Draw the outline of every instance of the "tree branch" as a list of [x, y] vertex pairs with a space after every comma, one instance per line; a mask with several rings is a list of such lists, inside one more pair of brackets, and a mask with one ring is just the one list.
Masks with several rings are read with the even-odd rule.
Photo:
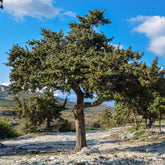
[[80, 111], [86, 108], [95, 107], [102, 104], [104, 101], [112, 101], [112, 99], [108, 100], [105, 100], [100, 98], [95, 101], [93, 102], [85, 102], [80, 104], [75, 107]]

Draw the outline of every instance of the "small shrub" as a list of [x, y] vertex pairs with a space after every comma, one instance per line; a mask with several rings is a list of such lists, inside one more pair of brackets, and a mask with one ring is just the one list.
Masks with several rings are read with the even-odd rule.
[[81, 162], [75, 162], [74, 165], [85, 165], [87, 163]]
[[73, 125], [72, 122], [69, 121], [65, 119], [62, 119], [58, 122], [57, 127], [58, 131], [63, 132], [67, 132], [74, 131]]
[[96, 128], [101, 128], [101, 125], [97, 122], [95, 122], [95, 123], [90, 126]]
[[74, 165], [85, 165], [87, 163], [81, 162], [75, 162]]
[[10, 128], [10, 124], [7, 122], [3, 120], [0, 120], [0, 139], [9, 138], [14, 138], [18, 136], [18, 133], [12, 128]]

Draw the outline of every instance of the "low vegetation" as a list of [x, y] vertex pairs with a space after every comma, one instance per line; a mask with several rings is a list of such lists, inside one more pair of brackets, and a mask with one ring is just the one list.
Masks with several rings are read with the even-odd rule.
[[4, 120], [0, 120], [0, 139], [9, 138], [13, 138], [18, 137], [18, 132], [17, 134], [16, 130], [12, 129], [14, 128], [9, 126], [11, 125], [6, 121]]

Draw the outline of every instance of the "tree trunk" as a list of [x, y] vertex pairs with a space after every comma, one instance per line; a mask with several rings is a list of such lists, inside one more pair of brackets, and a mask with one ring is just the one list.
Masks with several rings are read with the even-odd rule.
[[161, 135], [161, 120], [162, 116], [161, 118], [161, 112], [159, 112], [159, 132]]
[[74, 114], [75, 119], [76, 135], [76, 141], [75, 152], [77, 152], [81, 150], [82, 148], [87, 146], [86, 141], [85, 126], [85, 124], [84, 113], [82, 109], [79, 113], [78, 109], [75, 108], [73, 112]]
[[94, 107], [99, 105], [103, 103], [103, 100], [101, 99], [99, 99], [93, 102], [94, 103], [85, 102], [84, 104], [84, 93], [82, 92], [80, 86], [79, 88], [79, 84], [75, 83], [73, 85], [72, 83], [72, 88], [76, 94], [77, 98], [77, 101], [75, 106], [73, 110], [74, 115], [75, 119], [76, 135], [76, 141], [75, 152], [77, 152], [81, 150], [82, 148], [87, 146], [86, 140], [85, 125], [84, 111], [82, 110], [85, 108]]
[[85, 126], [85, 121], [83, 107], [80, 105], [84, 103], [84, 95], [81, 90], [80, 88], [75, 88], [75, 92], [77, 96], [77, 100], [76, 105], [73, 110], [75, 120], [76, 136], [76, 141], [75, 152], [77, 152], [81, 150], [82, 148], [87, 146], [86, 141]]
[[47, 124], [46, 129], [50, 130], [51, 126], [50, 125], [51, 120], [48, 118], [47, 119]]
[[151, 116], [149, 119], [148, 129], [149, 128], [151, 128], [154, 122], [154, 120]]
[[145, 127], [147, 130], [147, 117], [145, 120]]
[[110, 119], [108, 119], [108, 127], [110, 127]]
[[135, 121], [135, 129], [138, 130], [139, 126], [139, 124], [137, 119], [136, 112], [133, 111], [134, 121], [135, 119], [134, 123]]

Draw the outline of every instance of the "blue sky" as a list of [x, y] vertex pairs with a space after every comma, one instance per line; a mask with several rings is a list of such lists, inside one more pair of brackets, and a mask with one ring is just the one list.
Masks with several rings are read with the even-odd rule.
[[103, 27], [99, 27], [98, 30], [102, 30], [109, 37], [114, 36], [113, 44], [117, 44], [120, 42], [125, 49], [132, 45], [133, 50], [139, 50], [139, 52], [144, 52], [143, 60], [149, 65], [156, 56], [160, 57], [159, 58], [159, 64], [165, 68], [165, 9], [164, 11], [165, 1], [163, 0], [137, 0], [139, 1], [131, 0], [85, 0], [81, 1], [75, 0], [33, 0], [4, 0], [4, 10], [0, 10], [0, 83], [6, 84], [9, 83], [9, 78], [10, 68], [6, 67], [3, 63], [7, 63], [8, 54], [5, 54], [12, 48], [13, 44], [17, 44], [24, 46], [26, 41], [33, 39], [40, 39], [40, 29], [43, 28], [50, 29], [54, 31], [59, 31], [61, 28], [65, 33], [69, 30], [68, 25], [69, 22], [76, 21], [75, 15], [83, 15], [88, 13], [88, 10], [99, 9], [106, 9], [105, 16], [111, 20], [113, 24]]

